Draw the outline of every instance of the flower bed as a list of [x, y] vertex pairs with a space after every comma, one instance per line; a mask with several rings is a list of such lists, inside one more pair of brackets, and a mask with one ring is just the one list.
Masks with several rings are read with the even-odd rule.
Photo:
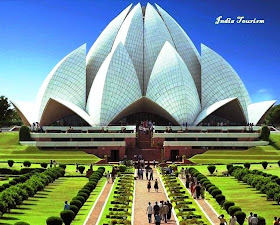
[[103, 212], [104, 215], [103, 218], [99, 224], [107, 225], [116, 224], [131, 224], [132, 207], [133, 201], [134, 180], [134, 176], [132, 174], [126, 175], [128, 174], [122, 174], [116, 179], [113, 190], [110, 195], [109, 200]]
[[202, 216], [198, 213], [197, 213], [196, 209], [193, 205], [193, 202], [188, 198], [190, 197], [188, 193], [184, 190], [184, 188], [181, 183], [176, 176], [177, 175], [173, 175], [167, 174], [169, 175], [164, 175], [162, 176], [164, 185], [167, 191], [168, 196], [175, 210], [176, 216], [177, 216], [180, 223], [181, 224], [205, 224], [203, 220], [201, 220]]

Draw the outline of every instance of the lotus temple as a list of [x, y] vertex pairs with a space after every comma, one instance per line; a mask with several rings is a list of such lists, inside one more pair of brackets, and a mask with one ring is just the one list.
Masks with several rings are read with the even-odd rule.
[[[78, 148], [101, 157], [110, 156], [113, 161], [139, 154], [143, 155], [147, 158], [158, 158], [163, 155], [165, 159], [173, 159], [177, 156], [185, 155], [189, 156], [200, 153], [212, 148], [219, 149], [236, 149], [268, 144], [263, 141], [259, 141], [259, 127], [270, 108], [275, 104], [274, 100], [256, 103], [252, 103], [246, 87], [232, 66], [221, 56], [203, 43], [198, 50], [188, 35], [166, 11], [156, 4], [138, 5], [130, 5], [109, 23], [91, 47], [87, 53], [86, 44], [82, 45], [63, 58], [49, 73], [38, 91], [36, 102], [28, 103], [12, 102], [24, 123], [29, 126], [36, 122], [44, 128], [44, 133], [31, 133], [33, 141], [25, 144], [35, 145], [41, 148]], [[138, 125], [145, 120], [151, 121], [153, 125], [153, 132], [145, 134], [138, 132]], [[250, 132], [247, 132], [246, 124], [250, 124]]]

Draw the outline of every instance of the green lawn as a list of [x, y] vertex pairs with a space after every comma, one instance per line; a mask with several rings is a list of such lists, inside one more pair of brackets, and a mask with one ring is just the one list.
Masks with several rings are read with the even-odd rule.
[[50, 162], [50, 160], [54, 160], [60, 163], [76, 163], [89, 164], [98, 162], [100, 159], [94, 155], [85, 153], [86, 152], [75, 150], [40, 150], [36, 147], [28, 146], [20, 146], [18, 139], [18, 132], [9, 132], [7, 133], [0, 133], [0, 161], [6, 161], [11, 159], [17, 162], [22, 162], [26, 160], [33, 162]]
[[22, 204], [19, 208], [11, 210], [11, 212], [4, 215], [0, 220], [0, 224], [5, 225], [12, 225], [16, 222], [21, 221], [36, 225], [46, 225], [46, 219], [51, 216], [59, 216], [64, 207], [64, 201], [71, 201], [72, 198], [76, 196], [77, 192], [89, 181], [85, 178], [68, 178], [62, 177], [57, 180], [53, 183], [48, 185], [43, 191], [39, 191], [34, 197], [31, 197]]
[[280, 134], [278, 133], [271, 133], [270, 136], [270, 140], [272, 145], [276, 148], [280, 149]]
[[[237, 180], [233, 177], [210, 176], [206, 166], [196, 166], [197, 169], [202, 173], [208, 176], [209, 180], [214, 184], [221, 190], [228, 200], [234, 201], [236, 205], [240, 206], [244, 212], [248, 215], [250, 211], [264, 217], [266, 220], [267, 224], [272, 224], [273, 217], [279, 215], [280, 205], [278, 205], [273, 201], [269, 201], [266, 199], [266, 195], [259, 193], [256, 189]], [[226, 166], [216, 166], [219, 175], [222, 171], [226, 170]], [[255, 168], [259, 168], [261, 165], [254, 165]], [[270, 170], [272, 171], [276, 171], [276, 167]]]
[[71, 224], [74, 225], [83, 225], [83, 224], [87, 217], [92, 207], [100, 193], [104, 186], [107, 181], [108, 180], [104, 177], [100, 179], [96, 187], [93, 191], [88, 199], [82, 207], [76, 216], [74, 220]]
[[255, 162], [253, 163], [265, 161], [272, 162], [277, 162], [280, 158], [280, 150], [277, 150], [271, 146], [261, 146], [257, 147], [254, 147], [247, 150], [210, 150], [202, 154], [200, 154], [196, 155], [189, 159], [196, 164], [212, 164], [221, 163], [223, 164], [234, 163]]

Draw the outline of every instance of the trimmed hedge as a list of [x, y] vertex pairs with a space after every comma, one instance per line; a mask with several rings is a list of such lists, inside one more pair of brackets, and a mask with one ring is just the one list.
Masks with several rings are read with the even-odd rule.
[[[90, 176], [89, 181], [82, 189], [81, 188], [75, 197], [74, 196], [70, 204], [70, 210], [65, 210], [60, 213], [61, 218], [65, 224], [66, 225], [71, 224], [72, 221], [75, 217], [90, 195], [91, 193], [95, 188], [97, 184], [97, 183], [102, 177], [105, 171], [105, 167], [100, 167]], [[66, 168], [66, 165], [59, 166], [62, 166], [57, 168]], [[93, 178], [98, 178], [93, 180]]]
[[[65, 172], [63, 169], [58, 169], [53, 168], [41, 173], [36, 172], [31, 174], [28, 174], [24, 176], [20, 176], [18, 180], [26, 180], [22, 183], [19, 183], [15, 185], [11, 186], [12, 185], [8, 184], [1, 185], [7, 189], [3, 190], [0, 194], [0, 214], [3, 214], [2, 215], [7, 212], [19, 205], [21, 205], [23, 201], [34, 195], [37, 191], [43, 190], [45, 186], [49, 184], [51, 179], [47, 172], [52, 172], [57, 174], [57, 178], [61, 176], [64, 176]], [[13, 180], [16, 182], [15, 180], [16, 178]]]
[[50, 217], [46, 220], [46, 224], [49, 225], [62, 225], [63, 224], [63, 220], [59, 217]]
[[212, 174], [215, 172], [216, 168], [217, 167], [213, 165], [209, 165], [207, 168], [211, 175]]
[[25, 126], [21, 126], [19, 132], [19, 141], [30, 141], [31, 139], [30, 131], [29, 127]]

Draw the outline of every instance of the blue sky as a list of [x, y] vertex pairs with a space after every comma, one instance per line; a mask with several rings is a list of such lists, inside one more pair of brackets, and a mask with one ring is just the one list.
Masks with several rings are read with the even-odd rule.
[[[119, 0], [36, 0], [0, 0], [0, 94], [17, 101], [34, 101], [38, 90], [44, 79], [54, 66], [66, 55], [81, 45], [87, 42], [87, 51], [89, 49], [106, 25], [131, 3], [138, 3], [139, 1]], [[149, 2], [158, 4], [164, 9], [178, 22], [191, 38], [200, 52], [200, 43], [204, 43], [225, 58], [237, 72], [245, 84], [253, 102], [273, 99], [280, 100], [279, 76], [280, 72], [280, 0], [245, 0], [229, 0], [225, 1], [217, 0], [159, 0]], [[265, 24], [223, 24], [215, 25], [215, 20], [219, 16], [235, 18], [242, 15], [249, 19], [265, 19]], [[147, 1], [140, 1], [142, 5], [146, 5]]]

